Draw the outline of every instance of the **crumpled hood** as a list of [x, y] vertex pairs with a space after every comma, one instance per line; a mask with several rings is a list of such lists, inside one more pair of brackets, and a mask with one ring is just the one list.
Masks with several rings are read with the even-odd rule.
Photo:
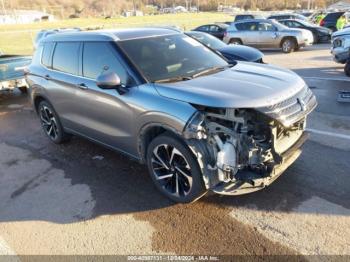
[[213, 107], [232, 108], [252, 108], [268, 106], [282, 101], [292, 96], [298, 92], [305, 86], [305, 82], [297, 75], [292, 71], [274, 66], [255, 63], [238, 62], [236, 66], [221, 72], [206, 76], [199, 77], [191, 80], [172, 83], [153, 84], [160, 95], [169, 98], [183, 101], [194, 104]]

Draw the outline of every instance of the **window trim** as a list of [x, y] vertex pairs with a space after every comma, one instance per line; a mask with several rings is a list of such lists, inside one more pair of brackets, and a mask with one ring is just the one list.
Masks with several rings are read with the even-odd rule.
[[[44, 67], [50, 69], [52, 69], [53, 55], [53, 51], [55, 50], [56, 46], [56, 42], [44, 42], [42, 46], [43, 46], [40, 56], [40, 64]], [[43, 56], [46, 44], [49, 44], [47, 43], [52, 43], [53, 46], [52, 46], [49, 56], [49, 62], [50, 66], [46, 66], [43, 62]]]
[[79, 62], [81, 66], [81, 77], [88, 80], [96, 82], [96, 79], [90, 78], [86, 76], [84, 76], [83, 71], [83, 65], [84, 59], [83, 61], [84, 53], [84, 48], [86, 43], [103, 43], [107, 44], [109, 49], [115, 54], [115, 57], [121, 65], [125, 71], [128, 77], [130, 78], [133, 85], [129, 86], [132, 87], [137, 86], [141, 84], [141, 81], [139, 81], [139, 77], [136, 76], [134, 72], [130, 67], [124, 60], [120, 54], [121, 52], [126, 56], [122, 50], [114, 41], [82, 41], [81, 44], [81, 49]]

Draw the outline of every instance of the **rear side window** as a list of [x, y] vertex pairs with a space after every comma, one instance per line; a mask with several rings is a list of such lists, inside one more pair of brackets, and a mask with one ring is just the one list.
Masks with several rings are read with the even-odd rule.
[[113, 72], [117, 74], [120, 78], [122, 83], [126, 85], [127, 77], [127, 73], [125, 69], [121, 63], [120, 63], [115, 50], [113, 48], [110, 43], [100, 42], [90, 42], [84, 43], [83, 56], [83, 76], [93, 79], [97, 79], [100, 74], [106, 72]]
[[255, 18], [251, 15], [238, 15], [235, 17], [235, 21], [239, 21], [248, 19], [252, 19]]
[[247, 22], [245, 23], [240, 23], [235, 25], [235, 27], [238, 29], [236, 30], [243, 31], [254, 31], [258, 29], [258, 23], [256, 22]]
[[75, 75], [78, 75], [79, 63], [78, 65], [79, 59], [78, 60], [79, 54], [79, 48], [80, 44], [77, 42], [58, 42], [56, 45], [53, 57], [53, 61], [52, 65], [53, 69], [63, 72], [68, 73]]
[[48, 42], [44, 44], [44, 46], [42, 54], [41, 63], [45, 66], [51, 68], [52, 64], [50, 63], [52, 62], [51, 57], [52, 49], [53, 51], [54, 43], [52, 42]]

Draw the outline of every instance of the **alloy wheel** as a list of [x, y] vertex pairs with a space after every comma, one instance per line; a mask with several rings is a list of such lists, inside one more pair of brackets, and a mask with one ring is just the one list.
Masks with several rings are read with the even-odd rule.
[[173, 146], [165, 144], [161, 144], [154, 148], [151, 160], [151, 165], [154, 176], [162, 188], [166, 191], [172, 195], [176, 197], [181, 197], [186, 196], [190, 193], [193, 183], [193, 179], [190, 166], [188, 162], [182, 153], [177, 149]]
[[40, 118], [42, 126], [47, 135], [53, 140], [56, 140], [59, 134], [58, 128], [57, 126], [57, 122], [51, 109], [44, 105], [40, 107]]
[[282, 47], [283, 51], [285, 52], [289, 52], [290, 48], [291, 50], [291, 45], [292, 45], [291, 41], [287, 40], [288, 41], [284, 41]]

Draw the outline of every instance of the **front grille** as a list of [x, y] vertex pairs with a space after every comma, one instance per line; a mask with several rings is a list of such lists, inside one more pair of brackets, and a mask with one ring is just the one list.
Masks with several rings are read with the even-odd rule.
[[267, 107], [259, 108], [257, 110], [271, 117], [272, 118], [277, 120], [287, 127], [298, 121], [304, 117], [312, 111], [316, 107], [317, 103], [316, 99], [311, 90], [306, 86], [302, 90], [293, 96], [283, 101]]

